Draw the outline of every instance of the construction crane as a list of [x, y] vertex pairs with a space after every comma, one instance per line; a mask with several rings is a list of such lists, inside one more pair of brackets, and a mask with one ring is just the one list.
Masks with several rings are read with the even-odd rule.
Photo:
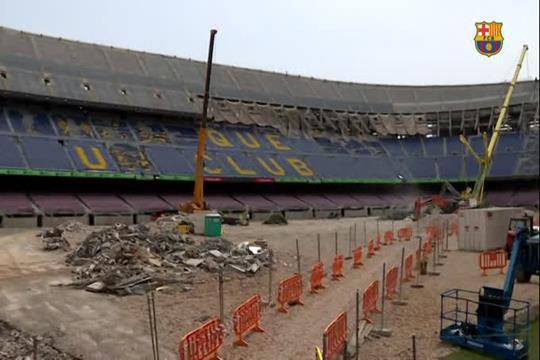
[[486, 133], [483, 133], [484, 147], [484, 153], [482, 156], [477, 153], [463, 134], [460, 135], [460, 140], [467, 149], [479, 164], [479, 172], [472, 192], [465, 197], [469, 199], [469, 207], [474, 208], [481, 205], [483, 201], [484, 186], [486, 178], [489, 173], [491, 164], [493, 159], [494, 152], [500, 137], [500, 131], [507, 117], [509, 104], [520, 72], [525, 55], [528, 49], [528, 45], [524, 45], [509, 88], [507, 92], [494, 129], [488, 144], [488, 137]]
[[207, 115], [209, 100], [209, 95], [211, 79], [211, 73], [215, 35], [217, 34], [217, 30], [213, 29], [210, 32], [210, 38], [208, 56], [206, 67], [206, 75], [201, 122], [198, 135], [198, 144], [195, 162], [195, 180], [193, 198], [191, 202], [180, 206], [181, 211], [190, 213], [196, 210], [203, 210], [208, 209], [204, 200], [204, 162], [206, 142], [207, 124]]

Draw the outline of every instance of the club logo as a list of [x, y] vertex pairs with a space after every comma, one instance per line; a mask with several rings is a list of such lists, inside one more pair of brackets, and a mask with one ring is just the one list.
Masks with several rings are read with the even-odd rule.
[[496, 22], [481, 22], [475, 23], [476, 29], [476, 34], [474, 39], [475, 43], [476, 50], [481, 54], [489, 57], [495, 55], [501, 51], [504, 39], [502, 35], [501, 29], [503, 24]]

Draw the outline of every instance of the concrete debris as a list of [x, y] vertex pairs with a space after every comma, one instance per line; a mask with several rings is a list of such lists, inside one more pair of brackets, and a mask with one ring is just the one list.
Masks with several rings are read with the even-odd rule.
[[44, 250], [49, 251], [60, 249], [65, 251], [69, 251], [71, 247], [64, 234], [64, 230], [57, 227], [50, 230], [46, 230], [37, 235], [40, 236], [42, 241], [43, 247]]
[[282, 225], [287, 225], [288, 223], [287, 219], [281, 214], [279, 213], [272, 213], [263, 223], [263, 224]]
[[[91, 232], [73, 249], [62, 247], [63, 242], [51, 241], [51, 244], [59, 244], [56, 249], [70, 250], [66, 257], [66, 264], [72, 268], [73, 281], [65, 285], [93, 292], [110, 293], [120, 295], [142, 294], [153, 289], [167, 285], [193, 283], [198, 271], [216, 272], [228, 265], [232, 268], [243, 273], [254, 273], [269, 262], [269, 250], [266, 244], [262, 246], [247, 242], [236, 246], [226, 239], [218, 238], [207, 238], [196, 241], [190, 236], [178, 233], [175, 223], [180, 220], [171, 221], [171, 217], [143, 225], [131, 225], [117, 224]], [[43, 235], [41, 239], [64, 239], [66, 228], [58, 227]], [[46, 250], [53, 250], [54, 246], [50, 245]]]
[[[79, 360], [81, 359], [62, 351], [55, 347], [53, 338], [49, 336], [38, 336], [34, 337], [13, 327], [5, 321], [0, 320], [0, 359], [9, 359], [24, 360], [29, 359], [52, 360]], [[37, 352], [34, 358], [34, 340], [37, 344]]]

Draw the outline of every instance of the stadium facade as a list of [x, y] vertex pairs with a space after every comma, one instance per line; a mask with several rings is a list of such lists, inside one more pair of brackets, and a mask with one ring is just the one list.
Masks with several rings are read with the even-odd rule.
[[[475, 180], [478, 164], [459, 142], [458, 134], [468, 135], [476, 151], [482, 154], [483, 144], [481, 133], [493, 127], [508, 83], [449, 86], [402, 86], [349, 83], [316, 79], [215, 64], [212, 77], [209, 139], [205, 167], [211, 206], [232, 211], [247, 209], [253, 212], [284, 211], [291, 216], [295, 214], [322, 216], [367, 213], [378, 207], [393, 205], [408, 206], [418, 194], [436, 192], [442, 182], [449, 181], [462, 187]], [[197, 126], [202, 103], [205, 64], [197, 61], [72, 41], [0, 28], [0, 177], [4, 185], [0, 191], [0, 215], [5, 225], [19, 218], [39, 219], [62, 216], [78, 216], [90, 219], [108, 215], [126, 216], [137, 221], [154, 212], [170, 210], [190, 198], [197, 140]], [[539, 150], [539, 84], [537, 80], [519, 82], [514, 93], [506, 122], [489, 176], [487, 200], [493, 204], [538, 206]]]

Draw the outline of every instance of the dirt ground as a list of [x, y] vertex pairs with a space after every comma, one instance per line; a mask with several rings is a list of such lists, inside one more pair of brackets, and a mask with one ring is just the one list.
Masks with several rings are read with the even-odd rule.
[[[84, 359], [151, 359], [152, 355], [145, 296], [118, 297], [50, 286], [51, 282], [70, 279], [69, 271], [63, 264], [63, 252], [44, 253], [40, 248], [40, 241], [32, 230], [19, 231], [2, 229], [0, 235], [0, 318], [23, 330], [35, 335], [47, 334], [54, 337], [58, 348]], [[326, 289], [315, 295], [307, 294], [304, 298], [305, 305], [291, 307], [289, 315], [279, 314], [275, 307], [267, 307], [264, 313], [262, 325], [266, 332], [253, 334], [247, 337], [249, 348], [233, 348], [230, 320], [234, 308], [253, 294], [258, 293], [268, 301], [269, 268], [262, 268], [255, 276], [247, 277], [230, 269], [225, 272], [224, 298], [227, 336], [221, 354], [224, 359], [238, 360], [259, 359], [313, 359], [314, 347], [321, 344], [324, 328], [342, 311], [349, 311], [348, 318], [354, 316], [356, 289], [362, 291], [372, 281], [381, 277], [383, 262], [389, 267], [399, 265], [403, 247], [407, 256], [417, 248], [416, 240], [382, 247], [375, 257], [365, 260], [363, 269], [351, 269], [351, 260], [346, 261], [345, 278], [340, 281], [325, 280]], [[449, 251], [438, 276], [421, 278], [424, 289], [413, 289], [405, 283], [402, 296], [408, 300], [408, 306], [398, 306], [387, 303], [385, 307], [385, 326], [393, 331], [392, 337], [366, 341], [361, 347], [360, 357], [364, 359], [411, 359], [411, 335], [416, 334], [419, 359], [431, 359], [450, 352], [449, 347], [438, 340], [440, 301], [440, 293], [450, 288], [477, 289], [485, 283], [501, 287], [504, 277], [500, 275], [480, 276], [477, 254], [454, 251]], [[304, 275], [304, 287], [308, 289], [308, 274], [311, 266], [317, 259], [317, 233], [321, 239], [321, 258], [328, 272], [335, 252], [335, 234], [338, 234], [338, 253], [346, 255], [356, 245], [365, 245], [364, 222], [368, 239], [373, 238], [377, 228], [375, 218], [345, 219], [292, 221], [287, 226], [273, 226], [253, 223], [248, 227], [225, 226], [223, 237], [236, 243], [262, 238], [267, 240], [275, 255], [271, 300], [275, 303], [278, 281], [297, 271], [295, 238], [299, 241], [301, 271]], [[183, 289], [166, 289], [155, 294], [161, 359], [178, 359], [177, 348], [180, 337], [210, 318], [219, 316], [217, 277], [212, 274], [202, 274], [198, 282]], [[534, 277], [532, 284], [516, 284], [515, 297], [539, 303], [539, 279]], [[391, 221], [380, 221], [379, 226], [381, 232], [392, 229]], [[450, 238], [449, 249], [455, 249], [455, 239]], [[394, 229], [398, 229], [405, 222], [395, 222]], [[349, 321], [350, 330], [354, 322]]]

